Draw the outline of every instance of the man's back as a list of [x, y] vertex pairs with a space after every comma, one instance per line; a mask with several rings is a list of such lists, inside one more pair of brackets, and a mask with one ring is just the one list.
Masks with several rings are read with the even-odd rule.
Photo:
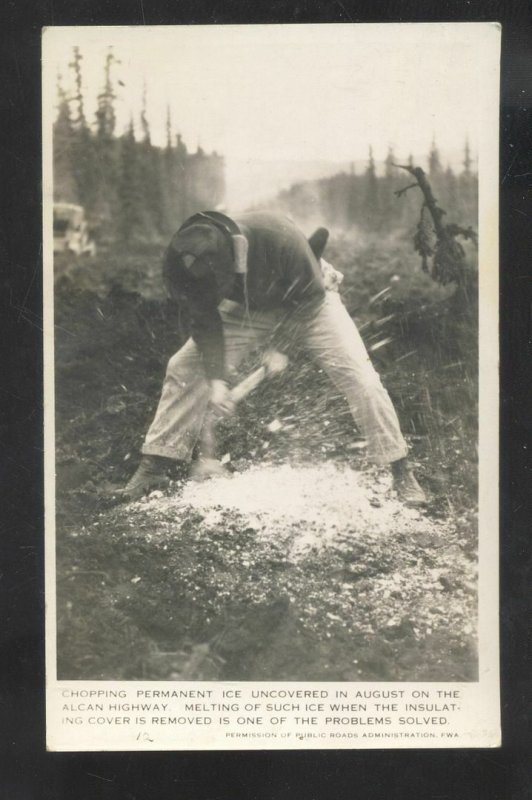
[[[323, 295], [324, 289], [320, 266], [303, 233], [289, 218], [279, 213], [261, 211], [247, 213], [234, 217], [249, 243], [247, 281], [247, 289], [250, 308], [268, 310], [284, 305], [292, 304]], [[227, 298], [243, 302], [243, 280], [237, 280]]]

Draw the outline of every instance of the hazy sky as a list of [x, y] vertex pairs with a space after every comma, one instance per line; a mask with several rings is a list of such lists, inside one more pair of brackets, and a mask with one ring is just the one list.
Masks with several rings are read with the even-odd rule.
[[342, 162], [367, 158], [368, 145], [373, 144], [376, 159], [383, 159], [391, 144], [403, 159], [410, 153], [426, 154], [434, 135], [442, 153], [455, 161], [467, 135], [476, 150], [480, 90], [482, 83], [482, 55], [490, 25], [461, 24], [222, 26], [50, 28], [45, 38], [45, 85], [53, 89], [58, 70], [68, 88], [73, 77], [68, 67], [74, 45], [79, 45], [83, 58], [87, 116], [93, 120], [97, 94], [103, 83], [103, 61], [110, 44], [121, 63], [114, 66], [114, 77], [125, 85], [118, 85], [118, 131], [126, 124], [132, 112], [137, 120], [143, 84], [146, 80], [149, 118], [154, 143], [164, 143], [166, 104], [171, 107], [174, 130], [181, 132], [189, 148], [214, 149], [226, 156], [231, 170], [238, 172], [238, 163], [265, 160], [320, 160]]

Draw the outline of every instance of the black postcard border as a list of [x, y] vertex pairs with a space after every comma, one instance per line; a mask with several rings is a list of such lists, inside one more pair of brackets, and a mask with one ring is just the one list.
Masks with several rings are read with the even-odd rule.
[[[0, 35], [4, 87], [0, 101], [3, 168], [0, 186], [0, 240], [4, 376], [0, 424], [3, 489], [0, 543], [0, 558], [6, 568], [0, 586], [4, 610], [0, 638], [0, 674], [2, 686], [0, 753], [0, 783], [10, 798], [62, 799], [168, 797], [190, 800], [242, 797], [259, 800], [310, 799], [325, 797], [413, 797], [522, 800], [529, 798], [532, 774], [530, 725], [532, 637], [530, 619], [532, 464], [532, 203], [532, 11], [524, 2], [400, 1], [381, 4], [348, 0], [255, 3], [239, 2], [173, 2], [106, 0], [69, 2], [22, 0], [9, 3]], [[59, 754], [45, 753], [44, 665], [44, 548], [43, 529], [41, 157], [40, 30], [45, 25], [287, 23], [289, 22], [497, 21], [502, 23], [501, 136], [501, 590], [502, 703], [503, 747], [496, 750], [432, 750], [158, 753], [123, 753]]]

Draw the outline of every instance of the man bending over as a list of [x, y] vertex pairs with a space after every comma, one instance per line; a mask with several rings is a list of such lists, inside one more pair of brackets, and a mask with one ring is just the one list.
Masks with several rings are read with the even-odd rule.
[[326, 291], [320, 261], [303, 234], [290, 219], [279, 213], [253, 212], [230, 218], [218, 212], [203, 212], [188, 218], [172, 238], [164, 259], [163, 273], [168, 292], [189, 312], [192, 336], [169, 361], [157, 411], [144, 441], [141, 463], [120, 496], [135, 501], [151, 490], [167, 485], [169, 473], [186, 473], [209, 406], [221, 414], [231, 411], [231, 395], [226, 379], [248, 353], [258, 348], [273, 347], [282, 353], [292, 342], [304, 348], [345, 396], [357, 427], [367, 441], [370, 460], [391, 466], [394, 487], [400, 499], [408, 505], [421, 505], [427, 501], [407, 461], [407, 449], [394, 407], [373, 366], [361, 338], [337, 291]]

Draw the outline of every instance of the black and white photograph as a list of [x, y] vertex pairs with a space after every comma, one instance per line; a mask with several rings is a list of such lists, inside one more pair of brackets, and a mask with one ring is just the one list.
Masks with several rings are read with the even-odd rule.
[[[210, 685], [264, 687], [273, 712], [307, 712], [300, 698], [328, 698], [316, 728], [360, 731], [360, 725], [443, 727], [462, 709], [452, 687], [472, 687], [476, 704], [497, 720], [497, 203], [498, 25], [489, 23], [369, 24], [47, 28], [43, 40], [47, 519], [48, 681], [89, 688], [63, 691], [57, 716], [75, 733], [77, 715], [123, 699], [95, 686], [140, 686], [151, 706], [185, 686], [200, 713], [227, 726], [241, 706], [215, 702]], [[394, 709], [364, 707], [365, 700], [413, 702]], [[296, 694], [296, 683], [326, 694]], [[406, 685], [425, 688], [406, 697]], [[481, 735], [497, 740], [485, 723]]]

